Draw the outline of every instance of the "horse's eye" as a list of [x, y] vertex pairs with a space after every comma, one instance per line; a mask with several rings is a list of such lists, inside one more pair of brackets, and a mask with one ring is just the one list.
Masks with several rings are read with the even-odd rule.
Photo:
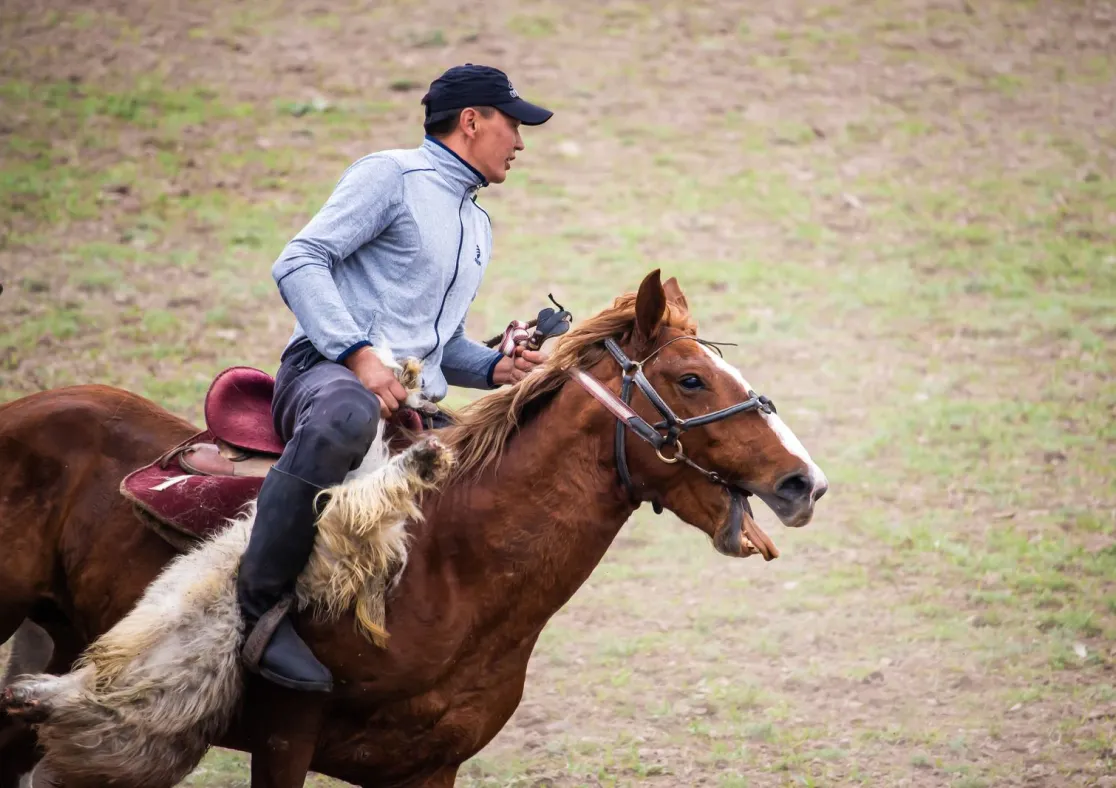
[[704, 383], [701, 378], [696, 375], [688, 374], [681, 378], [679, 382], [682, 387], [689, 390], [696, 390], [704, 388]]

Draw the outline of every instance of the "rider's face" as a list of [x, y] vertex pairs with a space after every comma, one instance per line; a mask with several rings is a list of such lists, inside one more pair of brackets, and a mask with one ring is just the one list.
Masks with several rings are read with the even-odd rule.
[[498, 110], [493, 110], [488, 118], [477, 112], [473, 113], [470, 151], [474, 166], [481, 172], [490, 183], [503, 183], [518, 151], [524, 150], [524, 144], [519, 131], [520, 122]]

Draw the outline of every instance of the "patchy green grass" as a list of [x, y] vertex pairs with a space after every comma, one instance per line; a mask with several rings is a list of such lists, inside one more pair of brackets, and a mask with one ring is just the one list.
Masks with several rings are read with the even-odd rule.
[[548, 38], [557, 32], [557, 24], [552, 17], [540, 14], [534, 15], [521, 14], [513, 17], [507, 23], [508, 30], [514, 34], [530, 39]]

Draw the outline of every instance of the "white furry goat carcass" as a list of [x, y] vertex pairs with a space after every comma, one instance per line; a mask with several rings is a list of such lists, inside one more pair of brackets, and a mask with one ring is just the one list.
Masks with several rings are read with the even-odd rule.
[[[239, 653], [244, 635], [235, 587], [236, 570], [249, 538], [255, 514], [254, 506], [218, 535], [170, 563], [126, 617], [89, 647], [72, 673], [62, 676], [38, 675], [21, 678], [7, 690], [8, 711], [35, 721], [46, 768], [70, 786], [91, 783], [152, 788], [175, 785], [191, 772], [214, 741], [225, 731], [239, 702], [244, 683]], [[417, 499], [445, 479], [454, 462], [450, 450], [429, 437], [389, 460], [381, 432], [363, 464], [344, 483], [324, 492], [330, 497], [318, 520], [318, 534], [312, 556], [297, 585], [298, 606], [329, 618], [355, 607], [359, 629], [375, 642], [385, 644], [384, 599], [388, 583], [405, 566], [408, 540], [405, 524], [421, 517]]]

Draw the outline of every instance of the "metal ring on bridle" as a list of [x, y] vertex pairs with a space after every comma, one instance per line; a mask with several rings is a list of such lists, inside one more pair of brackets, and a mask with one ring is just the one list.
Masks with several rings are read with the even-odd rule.
[[660, 460], [667, 464], [674, 464], [680, 461], [683, 454], [683, 446], [680, 439], [676, 438], [671, 445], [676, 446], [676, 454], [668, 458], [662, 454], [662, 446], [655, 448], [656, 454]]
[[[647, 498], [633, 480], [627, 464], [626, 436], [629, 431], [653, 446], [658, 459], [667, 464], [682, 462], [705, 476], [711, 482], [726, 487], [734, 497], [747, 492], [735, 487], [717, 472], [704, 468], [685, 455], [679, 434], [694, 428], [715, 423], [738, 414], [757, 410], [774, 414], [775, 408], [771, 400], [751, 390], [747, 391], [748, 399], [712, 412], [684, 419], [678, 417], [649, 382], [643, 371], [644, 366], [668, 345], [685, 340], [695, 341], [721, 354], [718, 344], [690, 335], [673, 337], [655, 349], [641, 361], [634, 361], [627, 356], [613, 337], [604, 339], [605, 349], [619, 365], [624, 373], [621, 379], [621, 391], [618, 397], [583, 370], [571, 373], [591, 396], [606, 406], [617, 419], [614, 441], [615, 460], [621, 484], [636, 505]], [[630, 407], [634, 389], [639, 389], [663, 419], [653, 425], [641, 417]], [[663, 454], [663, 448], [669, 445], [675, 447], [675, 454], [669, 458]], [[662, 511], [662, 504], [657, 498], [652, 497], [656, 512]]]

